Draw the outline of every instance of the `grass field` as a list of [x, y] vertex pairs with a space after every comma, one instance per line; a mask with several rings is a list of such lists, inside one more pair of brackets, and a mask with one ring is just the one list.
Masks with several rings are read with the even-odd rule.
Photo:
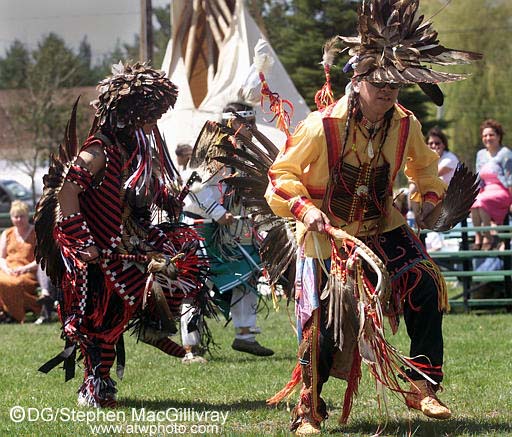
[[[93, 436], [92, 426], [119, 425], [122, 431], [103, 429], [100, 435], [126, 436], [131, 435], [149, 435], [150, 428], [137, 432], [135, 426], [153, 425], [158, 435], [196, 435], [191, 432], [214, 435], [217, 427], [220, 435], [288, 435], [289, 414], [284, 403], [277, 408], [268, 408], [264, 402], [287, 382], [295, 361], [296, 344], [284, 306], [279, 313], [271, 312], [268, 318], [260, 317], [259, 325], [264, 329], [259, 341], [275, 350], [275, 357], [259, 358], [233, 351], [230, 346], [232, 341], [232, 328], [219, 323], [210, 324], [220, 348], [207, 365], [185, 365], [144, 344], [136, 344], [133, 338], [126, 338], [127, 366], [124, 380], [118, 383], [120, 407], [101, 417], [98, 410], [82, 410], [76, 406], [76, 390], [80, 382], [80, 376], [65, 384], [62, 370], [56, 369], [47, 375], [38, 372], [37, 367], [62, 349], [58, 325], [0, 325], [0, 436]], [[440, 396], [454, 411], [453, 419], [443, 422], [433, 421], [411, 412], [393, 396], [389, 402], [389, 415], [382, 435], [453, 436], [512, 435], [512, 314], [452, 315], [444, 318], [445, 346], [445, 390]], [[372, 382], [365, 370], [363, 380], [348, 425], [342, 427], [336, 423], [341, 410], [345, 382], [332, 379], [325, 386], [324, 395], [331, 417], [325, 422], [324, 433], [351, 436], [370, 436], [386, 423], [386, 416], [379, 413]], [[205, 427], [191, 430], [197, 420], [174, 420], [177, 415], [203, 412], [228, 415], [224, 425], [213, 415], [201, 424]], [[403, 351], [407, 351], [408, 343], [403, 327], [391, 341]], [[23, 408], [25, 420], [15, 424], [10, 415], [16, 405]], [[140, 414], [143, 408], [158, 415], [141, 420]]]

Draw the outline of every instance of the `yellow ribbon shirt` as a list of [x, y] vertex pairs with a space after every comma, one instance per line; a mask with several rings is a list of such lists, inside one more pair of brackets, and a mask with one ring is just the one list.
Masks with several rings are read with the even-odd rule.
[[[321, 207], [330, 176], [328, 145], [324, 128], [324, 119], [327, 112], [314, 112], [298, 125], [293, 135], [289, 138], [269, 170], [269, 184], [264, 197], [275, 214], [282, 217], [294, 217], [298, 220], [297, 227], [297, 239], [300, 244], [304, 243], [304, 252], [306, 256], [326, 258], [330, 257], [330, 246], [326, 235], [315, 232], [306, 233], [304, 226], [300, 221], [311, 207]], [[386, 161], [390, 166], [391, 188], [398, 171], [404, 171], [410, 182], [416, 185], [417, 191], [412, 197], [413, 201], [421, 202], [422, 197], [427, 193], [434, 193], [440, 199], [444, 193], [446, 186], [438, 176], [438, 155], [426, 146], [419, 121], [409, 112], [396, 103], [385, 142], [379, 152], [380, 140], [379, 134], [372, 144], [378, 159], [373, 165], [381, 165]], [[336, 220], [328, 213], [332, 224], [356, 236], [370, 235], [378, 231], [388, 232], [406, 223], [401, 213], [393, 205], [392, 190], [387, 190], [384, 216], [378, 219], [348, 223], [341, 220]], [[348, 134], [344, 161], [354, 166], [358, 166], [371, 161], [371, 155], [368, 151], [368, 140], [359, 129], [354, 137], [354, 129], [358, 129], [351, 122]], [[347, 112], [347, 100], [346, 95], [329, 109], [329, 117], [340, 134], [338, 147], [340, 147], [345, 128]], [[316, 246], [312, 234], [316, 234], [317, 242]]]

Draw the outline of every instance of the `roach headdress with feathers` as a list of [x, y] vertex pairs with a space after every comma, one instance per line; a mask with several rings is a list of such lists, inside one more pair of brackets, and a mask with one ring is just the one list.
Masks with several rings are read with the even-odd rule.
[[358, 28], [358, 36], [354, 37], [337, 36], [349, 49], [350, 59], [343, 71], [354, 70], [354, 76], [359, 79], [377, 83], [391, 83], [416, 84], [439, 106], [443, 104], [443, 95], [436, 83], [449, 82], [465, 79], [466, 75], [435, 71], [423, 64], [449, 65], [466, 64], [483, 57], [480, 53], [450, 49], [439, 44], [438, 35], [429, 21], [423, 22], [424, 16], [418, 14], [419, 0], [363, 0], [359, 11]]
[[101, 126], [108, 122], [114, 128], [123, 128], [127, 126], [141, 126], [144, 122], [155, 121], [171, 107], [175, 104], [178, 92], [177, 87], [166, 77], [164, 72], [151, 68], [146, 63], [124, 64], [120, 62], [112, 66], [112, 75], [101, 81], [97, 87], [100, 93], [97, 100], [90, 102], [96, 110], [96, 125]]

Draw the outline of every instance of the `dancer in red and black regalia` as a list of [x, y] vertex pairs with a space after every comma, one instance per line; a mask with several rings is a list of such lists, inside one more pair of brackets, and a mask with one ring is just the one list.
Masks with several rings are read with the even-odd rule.
[[[138, 331], [139, 339], [157, 347], [170, 355], [182, 357], [186, 352], [168, 337], [176, 332], [175, 319], [179, 319], [181, 302], [185, 296], [193, 300], [199, 294], [208, 262], [197, 255], [198, 236], [193, 230], [176, 222], [181, 206], [181, 195], [172, 191], [178, 176], [155, 122], [176, 102], [177, 88], [163, 73], [150, 68], [146, 64], [124, 65], [120, 63], [113, 66], [112, 75], [99, 83], [99, 98], [93, 103], [96, 109], [95, 119], [88, 138], [79, 151], [75, 131], [76, 103], [67, 129], [65, 141], [45, 178], [45, 188], [36, 213], [37, 255], [53, 282], [62, 290], [59, 310], [67, 346], [64, 351], [39, 369], [45, 373], [64, 360], [67, 381], [74, 373], [75, 346], [79, 345], [84, 361], [84, 381], [79, 390], [79, 405], [114, 407], [116, 400], [116, 389], [110, 371], [117, 352], [117, 373], [121, 378], [124, 366], [123, 332], [131, 325]], [[170, 221], [158, 226], [150, 224], [157, 207], [166, 211]]]

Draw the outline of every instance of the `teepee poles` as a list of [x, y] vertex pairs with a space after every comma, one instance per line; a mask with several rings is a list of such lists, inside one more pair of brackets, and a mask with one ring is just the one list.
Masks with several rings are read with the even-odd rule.
[[191, 19], [191, 23], [188, 36], [185, 57], [185, 65], [187, 73], [187, 76], [190, 80], [192, 69], [192, 61], [194, 53], [196, 32], [198, 21], [199, 12], [200, 0], [193, 0], [193, 11]]

